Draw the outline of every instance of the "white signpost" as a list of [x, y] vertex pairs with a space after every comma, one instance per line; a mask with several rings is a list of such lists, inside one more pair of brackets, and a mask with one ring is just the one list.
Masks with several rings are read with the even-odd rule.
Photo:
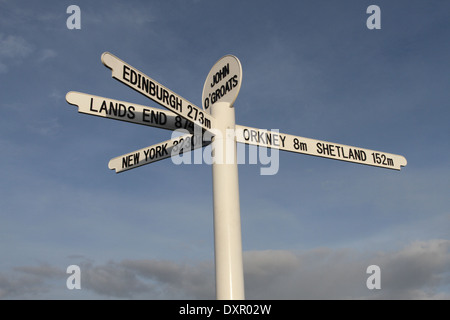
[[245, 299], [242, 253], [239, 192], [237, 157], [235, 135], [229, 132], [235, 130], [235, 112], [233, 104], [240, 90], [242, 79], [242, 68], [238, 58], [227, 54], [213, 66], [204, 83], [202, 97], [204, 108], [216, 119], [215, 134], [212, 145], [213, 155], [213, 162], [212, 166], [213, 182], [214, 227], [215, 247], [216, 287], [216, 299], [234, 299], [241, 300]]
[[316, 156], [379, 167], [390, 169], [400, 170], [402, 166], [406, 166], [407, 162], [403, 156], [361, 148], [335, 143], [296, 136], [277, 132], [236, 125], [236, 138], [237, 142], [270, 148], [274, 148], [282, 150]]
[[[390, 169], [399, 170], [408, 163], [403, 156], [335, 143], [312, 139], [235, 124], [235, 112], [233, 104], [237, 97], [242, 83], [242, 66], [235, 56], [227, 55], [216, 62], [210, 71], [204, 84], [202, 95], [203, 110], [188, 101], [113, 55], [106, 51], [102, 56], [102, 63], [112, 70], [112, 77], [125, 84], [169, 110], [164, 110], [72, 91], [67, 93], [66, 99], [69, 104], [77, 105], [79, 112], [92, 115], [170, 130], [184, 129], [190, 133], [111, 159], [108, 166], [117, 173], [136, 168], [140, 166], [178, 155], [182, 153], [206, 146], [212, 142], [212, 157], [216, 283], [216, 299], [245, 299], [244, 287], [239, 197], [238, 176], [236, 142], [316, 156]], [[204, 138], [205, 133], [214, 138]]]
[[131, 103], [97, 96], [78, 92], [71, 91], [66, 94], [66, 101], [71, 104], [78, 106], [78, 112], [96, 116], [129, 122], [143, 125], [171, 130], [184, 129], [194, 133], [194, 123], [170, 111], [166, 111], [161, 109]]
[[142, 149], [140, 149], [117, 157], [110, 160], [108, 165], [109, 169], [114, 170], [118, 173], [132, 169], [147, 164], [151, 163], [171, 157], [209, 145], [210, 141], [202, 141], [203, 137], [199, 135], [186, 134]]
[[202, 101], [204, 110], [211, 114], [211, 108], [216, 102], [223, 102], [232, 105], [236, 99], [240, 89], [242, 81], [242, 68], [239, 60], [234, 55], [226, 55], [218, 61], [216, 63], [211, 69], [204, 84], [202, 95]]
[[108, 52], [102, 54], [102, 60], [103, 64], [112, 70], [112, 77], [116, 79], [168, 109], [207, 130], [209, 129], [214, 128], [213, 118], [206, 114], [201, 109], [162, 85], [138, 70], [134, 68]]

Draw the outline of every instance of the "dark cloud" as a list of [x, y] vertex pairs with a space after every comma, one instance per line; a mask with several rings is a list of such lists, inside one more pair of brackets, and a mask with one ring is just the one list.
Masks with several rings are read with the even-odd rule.
[[38, 277], [45, 278], [49, 277], [49, 278], [62, 275], [66, 273], [62, 270], [58, 268], [51, 266], [47, 264], [41, 264], [43, 265], [35, 266], [23, 266], [15, 267], [14, 270], [20, 272]]
[[54, 288], [50, 282], [54, 279], [58, 279], [65, 282], [64, 270], [45, 264], [37, 266], [21, 266], [13, 268], [13, 272], [6, 274], [0, 274], [0, 299], [42, 299], [47, 293], [51, 292]]
[[103, 265], [95, 266], [90, 263], [80, 265], [81, 273], [81, 282], [82, 288], [94, 291], [100, 295], [106, 297], [131, 298], [135, 295], [145, 292], [151, 292], [151, 286], [140, 281], [132, 270], [128, 270], [115, 262], [110, 262]]
[[[319, 248], [302, 252], [282, 250], [248, 251], [244, 253], [246, 299], [433, 299], [449, 299], [450, 294], [443, 289], [450, 283], [450, 240], [432, 240], [420, 242], [415, 242], [397, 251], [366, 254], [348, 249]], [[112, 261], [97, 265], [90, 261], [80, 262], [81, 276], [81, 289], [95, 294], [94, 298], [153, 299], [214, 299], [214, 265], [211, 261], [192, 263], [158, 260], [135, 260], [130, 259], [117, 262]], [[0, 274], [0, 298], [35, 298], [50, 297], [56, 286], [53, 280], [57, 279], [60, 287], [65, 287], [65, 281], [68, 275], [61, 269], [43, 264], [38, 266], [23, 266], [14, 268], [10, 275]], [[368, 290], [366, 281], [370, 275], [365, 272], [370, 265], [379, 265], [381, 272], [381, 289]]]
[[[424, 242], [416, 242], [396, 252], [380, 253], [374, 255], [362, 254], [354, 250], [321, 248], [305, 252], [297, 253], [286, 251], [263, 251], [245, 253], [245, 266], [246, 294], [248, 298], [265, 299], [416, 299], [450, 298], [450, 294], [440, 291], [450, 282], [450, 240], [431, 240]], [[369, 265], [378, 265], [381, 270], [381, 289], [369, 290], [366, 285], [366, 280], [370, 275], [366, 271]]]

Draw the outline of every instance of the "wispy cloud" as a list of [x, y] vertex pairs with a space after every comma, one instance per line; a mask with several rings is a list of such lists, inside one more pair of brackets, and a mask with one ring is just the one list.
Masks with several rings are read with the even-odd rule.
[[22, 58], [28, 56], [32, 51], [32, 46], [26, 41], [22, 37], [10, 35], [7, 36], [0, 34], [0, 57], [3, 58], [18, 58], [16, 57]]
[[0, 73], [5, 73], [9, 70], [8, 65], [14, 65], [23, 61], [23, 59], [30, 55], [33, 51], [33, 46], [23, 38], [19, 36], [9, 35], [6, 36], [0, 33]]
[[43, 49], [39, 54], [38, 62], [43, 62], [56, 57], [57, 56], [57, 52], [55, 50], [51, 49]]

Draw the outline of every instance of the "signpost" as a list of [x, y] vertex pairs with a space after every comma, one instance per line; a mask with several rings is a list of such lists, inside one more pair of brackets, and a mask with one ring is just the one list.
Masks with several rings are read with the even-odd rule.
[[312, 139], [259, 129], [236, 125], [236, 138], [237, 142], [277, 149], [332, 159], [391, 169], [400, 170], [402, 166], [406, 166], [407, 162], [403, 156], [382, 152], [361, 148], [335, 143]]
[[244, 287], [237, 159], [236, 142], [242, 143], [366, 165], [397, 170], [406, 165], [407, 161], [403, 156], [335, 143], [312, 139], [266, 130], [236, 125], [234, 105], [242, 83], [242, 66], [235, 56], [227, 55], [217, 61], [211, 69], [203, 86], [202, 99], [203, 110], [188, 101], [110, 53], [106, 52], [102, 55], [102, 63], [113, 71], [111, 76], [166, 108], [168, 111], [73, 91], [67, 93], [66, 99], [69, 104], [77, 105], [79, 112], [92, 115], [170, 130], [185, 129], [188, 133], [154, 145], [111, 159], [108, 166], [117, 173], [132, 169], [202, 147], [212, 144], [212, 163], [213, 185], [216, 282], [216, 299], [245, 299]]
[[147, 164], [151, 163], [181, 154], [181, 153], [190, 151], [209, 145], [210, 141], [202, 141], [203, 137], [199, 135], [186, 134], [142, 149], [140, 149], [129, 153], [112, 159], [109, 161], [108, 168], [118, 173], [132, 169]]
[[184, 129], [194, 133], [194, 123], [170, 111], [166, 111], [158, 108], [149, 107], [122, 101], [71, 91], [66, 94], [66, 99], [68, 103], [78, 106], [78, 112], [96, 116], [129, 122], [137, 124], [160, 128], [170, 130]]
[[242, 254], [240, 214], [238, 173], [235, 135], [229, 132], [235, 130], [235, 112], [233, 104], [236, 99], [240, 89], [242, 80], [242, 68], [238, 59], [230, 54], [222, 58], [213, 66], [204, 83], [202, 98], [204, 109], [212, 115], [216, 120], [215, 134], [212, 145], [213, 155], [212, 173], [213, 177], [214, 227], [215, 247], [216, 289], [216, 299], [234, 299], [241, 300], [245, 299]]
[[203, 129], [208, 130], [214, 127], [214, 119], [200, 109], [196, 106], [138, 70], [106, 51], [102, 56], [102, 61], [104, 65], [112, 70], [112, 77], [116, 79], [168, 109], [203, 128]]
[[204, 110], [211, 114], [211, 108], [216, 102], [223, 102], [232, 105], [236, 99], [240, 89], [242, 81], [242, 68], [239, 60], [234, 55], [226, 55], [218, 61], [216, 63], [211, 69], [204, 84], [202, 95], [202, 101]]

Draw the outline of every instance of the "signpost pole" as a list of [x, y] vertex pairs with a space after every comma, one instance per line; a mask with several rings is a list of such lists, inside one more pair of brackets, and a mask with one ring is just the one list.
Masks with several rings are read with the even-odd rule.
[[215, 257], [216, 281], [216, 299], [221, 300], [245, 300], [244, 285], [237, 159], [237, 142], [345, 161], [398, 170], [407, 164], [406, 158], [402, 156], [334, 143], [241, 126], [235, 124], [235, 111], [233, 104], [239, 92], [242, 81], [242, 68], [238, 59], [231, 55], [226, 55], [217, 62], [210, 71], [204, 84], [202, 95], [203, 111], [188, 101], [113, 55], [107, 52], [102, 55], [102, 63], [112, 70], [113, 77], [169, 110], [165, 113], [158, 109], [76, 92], [69, 92], [66, 96], [67, 102], [78, 106], [78, 112], [172, 130], [179, 128], [192, 128], [194, 135], [190, 134], [162, 142], [113, 159], [109, 163], [110, 168], [120, 172], [173, 156], [172, 150], [184, 148], [187, 140], [188, 146], [194, 149], [210, 144], [201, 139], [196, 145], [194, 124], [212, 136], [212, 160]]
[[212, 143], [212, 161], [214, 221], [215, 253], [216, 285], [216, 299], [221, 300], [245, 300], [242, 254], [242, 248], [240, 214], [237, 156], [236, 152], [235, 123], [235, 111], [232, 104], [225, 102], [218, 102], [211, 107], [211, 114], [217, 122]]

